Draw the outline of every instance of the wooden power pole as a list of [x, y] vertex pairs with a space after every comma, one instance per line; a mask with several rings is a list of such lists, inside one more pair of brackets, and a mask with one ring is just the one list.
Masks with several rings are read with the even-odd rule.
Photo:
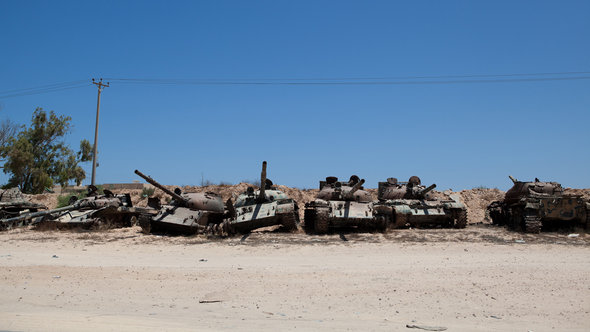
[[105, 85], [102, 81], [101, 77], [97, 83], [93, 78], [92, 83], [98, 86], [97, 108], [96, 115], [95, 134], [94, 139], [93, 152], [92, 175], [91, 181], [91, 185], [95, 186], [96, 161], [97, 163], [97, 151], [98, 129], [99, 121], [100, 101], [101, 93], [104, 88], [110, 86], [108, 81]]

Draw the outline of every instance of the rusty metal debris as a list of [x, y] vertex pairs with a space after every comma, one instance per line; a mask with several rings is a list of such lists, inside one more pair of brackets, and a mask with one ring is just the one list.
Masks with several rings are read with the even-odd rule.
[[506, 225], [512, 229], [529, 233], [539, 233], [542, 228], [558, 228], [566, 226], [580, 226], [590, 229], [590, 202], [579, 195], [565, 195], [561, 184], [554, 182], [543, 182], [538, 179], [534, 181], [519, 181], [513, 177], [509, 176], [513, 183], [513, 187], [506, 192], [504, 200], [493, 202], [486, 208], [495, 225]]
[[31, 213], [47, 209], [47, 207], [43, 205], [31, 202], [25, 198], [21, 191], [17, 188], [12, 188], [4, 190], [0, 190], [0, 218], [2, 221], [0, 224], [0, 230], [4, 230], [25, 225], [22, 221], [4, 222], [4, 220], [18, 217], [23, 214]]
[[93, 186], [88, 186], [88, 197], [79, 199], [75, 196], [70, 197], [70, 204], [64, 207], [43, 211], [23, 213], [15, 217], [0, 220], [4, 228], [8, 228], [17, 226], [34, 225], [51, 225], [57, 228], [63, 228], [80, 227], [87, 228], [97, 226], [103, 226], [109, 228], [131, 226], [135, 218], [141, 214], [149, 213], [148, 209], [133, 207], [129, 194], [121, 194], [115, 195], [110, 191], [105, 189], [102, 195], [97, 194], [97, 188]]

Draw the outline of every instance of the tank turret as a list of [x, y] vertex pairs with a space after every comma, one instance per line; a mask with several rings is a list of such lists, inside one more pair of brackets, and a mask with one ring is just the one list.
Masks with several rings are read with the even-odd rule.
[[355, 192], [357, 192], [362, 186], [365, 182], [365, 181], [366, 180], [362, 179], [356, 183], [351, 189], [344, 192], [343, 193], [343, 197], [345, 200], [349, 200], [353, 198]]

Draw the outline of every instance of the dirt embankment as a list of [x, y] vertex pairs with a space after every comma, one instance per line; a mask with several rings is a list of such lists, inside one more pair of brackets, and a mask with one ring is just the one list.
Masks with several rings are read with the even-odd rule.
[[[467, 207], [469, 223], [492, 223], [486, 215], [486, 207], [493, 201], [503, 199], [504, 192], [498, 189], [470, 189], [457, 192]], [[233, 185], [191, 186], [180, 187], [185, 193], [196, 192], [212, 192], [221, 195], [224, 201], [230, 198], [235, 199], [235, 197], [246, 190], [252, 184], [244, 183]], [[312, 201], [316, 196], [319, 190], [317, 189], [305, 189], [305, 190], [278, 185], [278, 189], [284, 192], [296, 201], [300, 209], [300, 217], [303, 218], [303, 210], [306, 202]], [[37, 195], [26, 195], [31, 201], [42, 204], [51, 209], [57, 207], [59, 194], [51, 193], [46, 193]], [[118, 194], [123, 193], [129, 193], [135, 206], [147, 206], [147, 197], [142, 196], [142, 190], [135, 189], [131, 190], [120, 189], [112, 191]], [[590, 189], [574, 189], [568, 188], [565, 193], [581, 195], [590, 199]], [[455, 192], [447, 191], [441, 192], [433, 191], [433, 195], [437, 198], [446, 199]], [[168, 199], [168, 195], [156, 187], [153, 195], [160, 198], [164, 202]], [[377, 189], [365, 189], [370, 193], [377, 199]], [[166, 186], [169, 190], [174, 190], [177, 186]]]

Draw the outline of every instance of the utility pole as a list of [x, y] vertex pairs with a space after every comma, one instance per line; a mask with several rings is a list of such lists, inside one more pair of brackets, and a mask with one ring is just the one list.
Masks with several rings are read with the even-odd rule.
[[98, 129], [99, 121], [100, 101], [101, 93], [104, 88], [110, 86], [108, 81], [105, 85], [102, 81], [101, 77], [97, 83], [93, 77], [92, 83], [98, 86], [97, 108], [96, 115], [95, 135], [94, 139], [93, 152], [92, 175], [91, 181], [91, 185], [95, 185], [96, 162], [97, 160], [97, 151]]

